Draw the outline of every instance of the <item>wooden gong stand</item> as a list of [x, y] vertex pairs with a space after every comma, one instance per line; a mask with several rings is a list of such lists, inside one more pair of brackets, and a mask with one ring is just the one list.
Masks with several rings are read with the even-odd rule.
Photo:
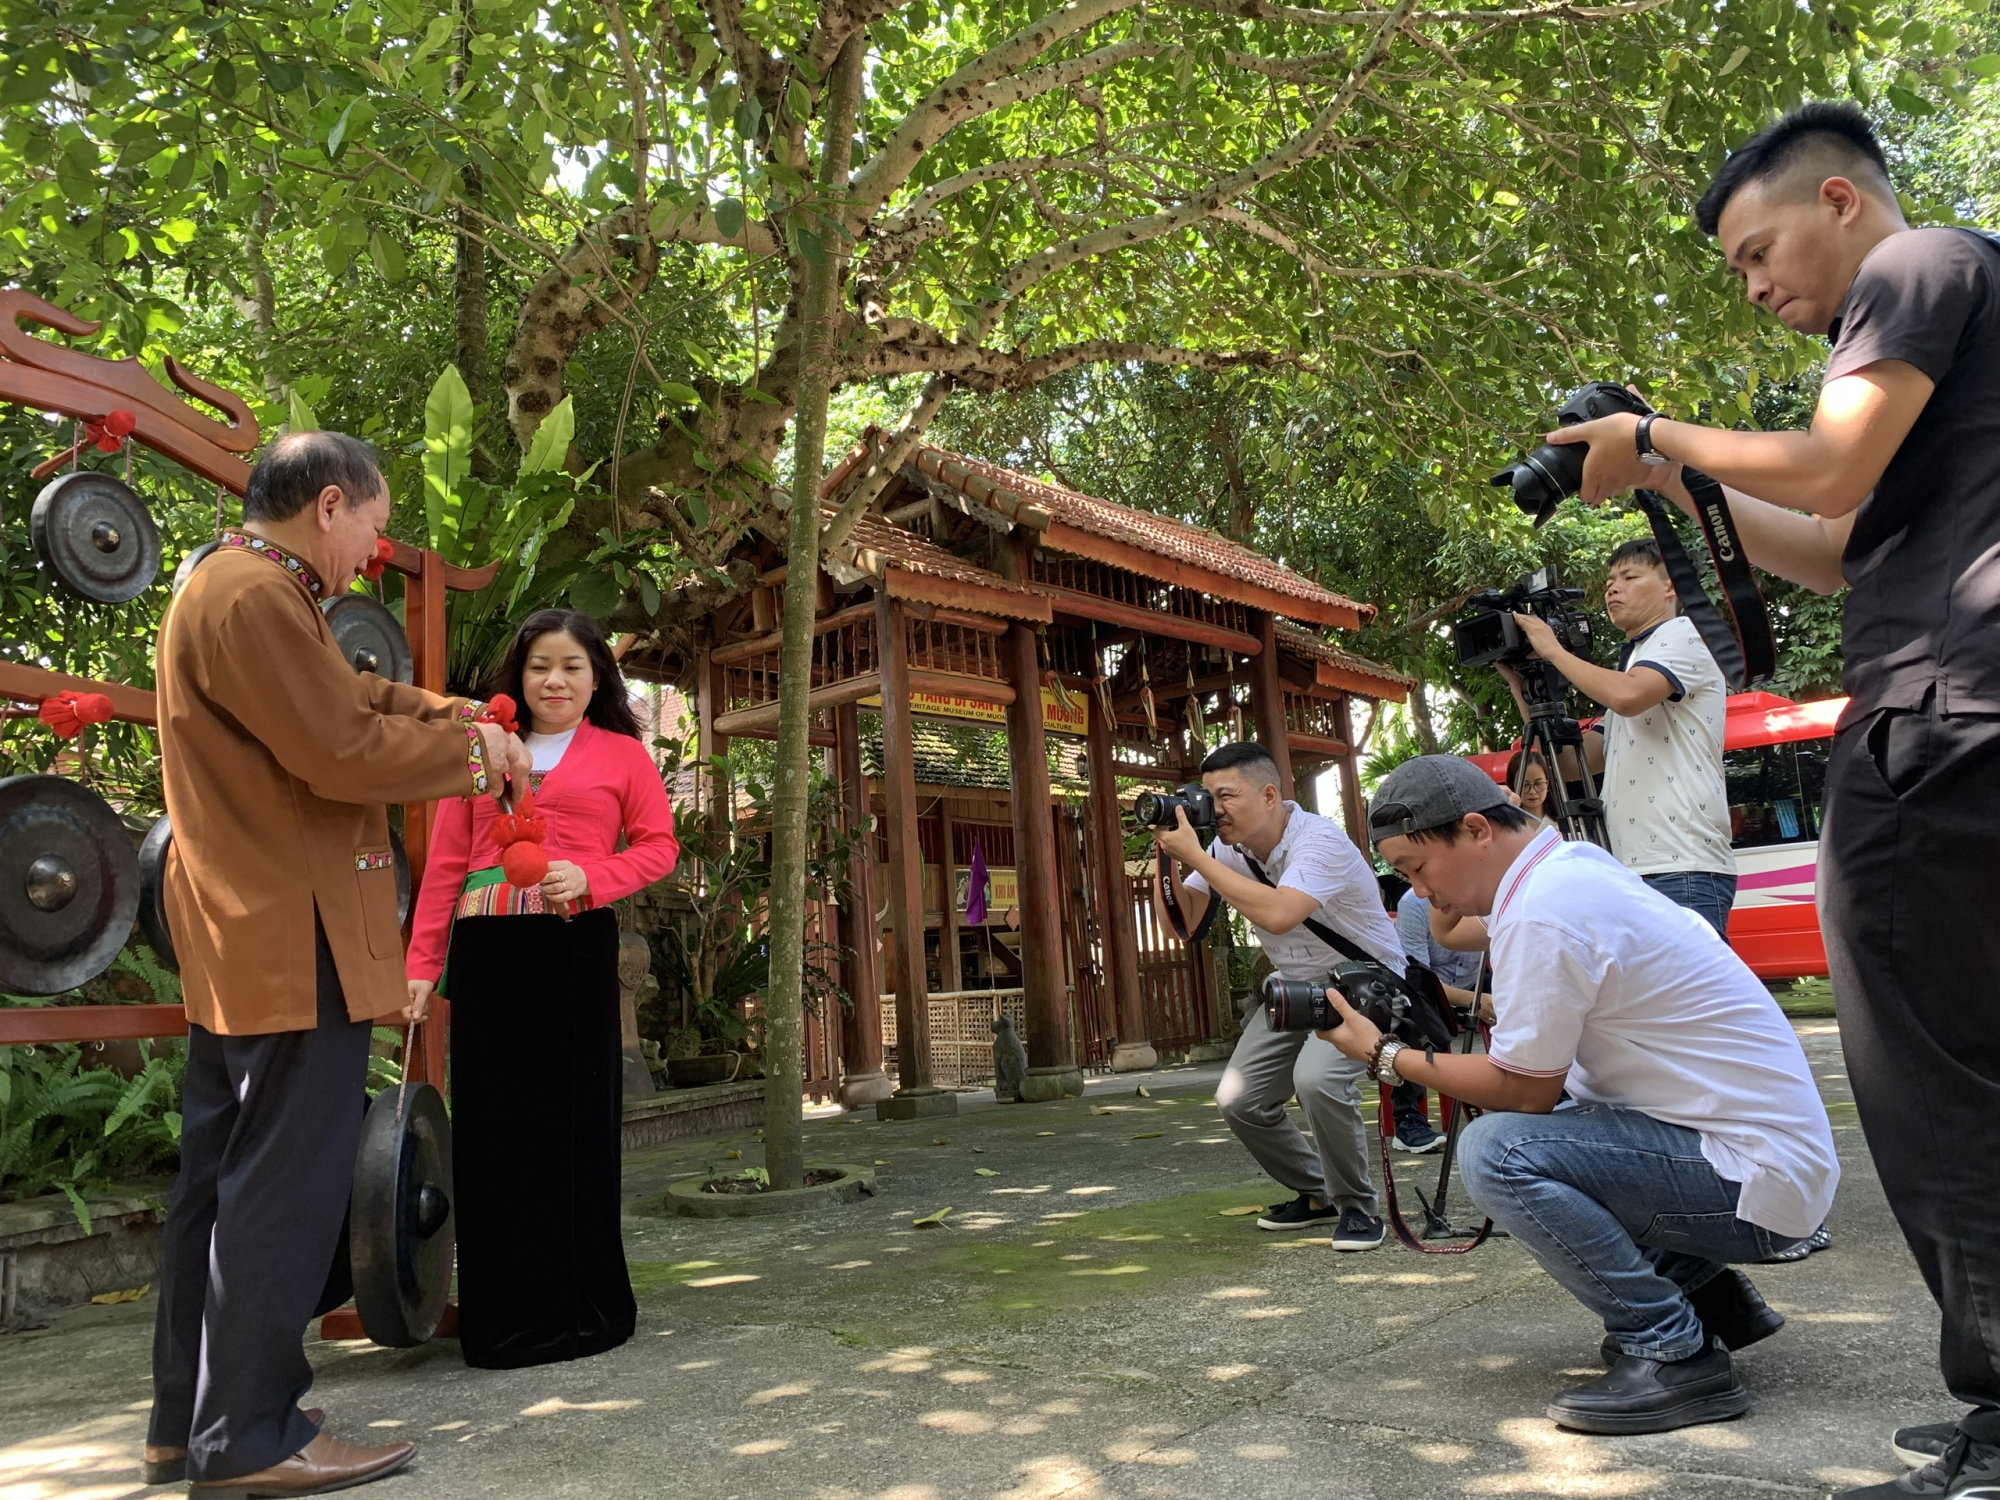
[[[135, 359], [115, 360], [74, 350], [28, 334], [23, 319], [74, 336], [89, 336], [101, 327], [20, 290], [0, 290], [0, 399], [89, 423], [103, 422], [115, 409], [134, 415], [131, 438], [241, 498], [252, 470], [244, 458], [260, 441], [259, 425], [245, 402], [234, 393], [193, 376], [169, 356], [165, 369], [177, 388], [227, 416], [220, 422], [161, 384]], [[474, 591], [491, 582], [499, 563], [469, 570], [446, 562], [439, 553], [394, 541], [387, 567], [405, 576], [405, 631], [410, 641], [415, 685], [442, 694], [445, 686], [447, 597], [450, 591]], [[0, 1046], [185, 1036], [189, 1025], [179, 1004], [0, 1008]], [[114, 719], [158, 728], [154, 692], [0, 660], [0, 700], [36, 704], [62, 691], [102, 693], [112, 701]], [[444, 1090], [449, 1003], [436, 998], [404, 1061], [407, 1076]], [[428, 843], [431, 803], [405, 806], [404, 840], [411, 867], [412, 907], [421, 884]], [[358, 1317], [349, 1306], [322, 1319], [323, 1338], [362, 1337]], [[455, 1322], [453, 1307], [438, 1331], [447, 1336]]]

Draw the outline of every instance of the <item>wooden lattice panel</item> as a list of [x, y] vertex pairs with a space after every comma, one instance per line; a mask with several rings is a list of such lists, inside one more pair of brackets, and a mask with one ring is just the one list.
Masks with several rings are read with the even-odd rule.
[[1034, 582], [1062, 588], [1135, 609], [1216, 626], [1244, 634], [1253, 633], [1248, 609], [1239, 603], [1179, 587], [1167, 585], [1134, 572], [1087, 559], [1037, 549], [1030, 557], [1031, 578]]

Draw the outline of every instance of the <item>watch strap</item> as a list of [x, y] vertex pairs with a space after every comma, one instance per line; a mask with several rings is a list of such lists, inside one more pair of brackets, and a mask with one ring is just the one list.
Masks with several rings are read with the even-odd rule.
[[1640, 461], [1651, 464], [1663, 464], [1669, 461], [1653, 445], [1651, 434], [1652, 425], [1658, 419], [1659, 413], [1648, 412], [1640, 418], [1635, 431], [1635, 449]]

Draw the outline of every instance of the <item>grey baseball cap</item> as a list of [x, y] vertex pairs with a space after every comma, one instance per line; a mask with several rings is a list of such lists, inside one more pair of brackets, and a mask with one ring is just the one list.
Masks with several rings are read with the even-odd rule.
[[1449, 825], [1467, 813], [1482, 812], [1510, 803], [1504, 789], [1478, 767], [1461, 757], [1440, 754], [1416, 757], [1393, 769], [1378, 787], [1368, 816], [1371, 842]]

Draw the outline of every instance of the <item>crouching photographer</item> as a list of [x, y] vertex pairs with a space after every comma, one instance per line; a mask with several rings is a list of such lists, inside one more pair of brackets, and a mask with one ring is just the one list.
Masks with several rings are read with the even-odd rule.
[[[1163, 922], [1183, 935], [1200, 935], [1224, 903], [1245, 916], [1278, 974], [1322, 985], [1343, 959], [1367, 955], [1402, 970], [1402, 953], [1369, 864], [1339, 825], [1282, 798], [1276, 764], [1260, 745], [1239, 741], [1215, 749], [1202, 763], [1197, 820], [1190, 821], [1184, 799], [1142, 796], [1135, 812], [1176, 866], [1169, 887], [1155, 874], [1154, 899]], [[1306, 1030], [1274, 1030], [1262, 1006], [1250, 1015], [1215, 1095], [1223, 1118], [1266, 1173], [1298, 1196], [1261, 1216], [1259, 1228], [1278, 1231], [1330, 1226], [1335, 1250], [1368, 1251], [1383, 1243], [1384, 1228], [1368, 1169], [1368, 1139], [1360, 1111], [1359, 1082], [1364, 1069]], [[1296, 1094], [1306, 1116], [1311, 1140], [1287, 1116], [1285, 1103]], [[1196, 825], [1212, 818], [1216, 842], [1204, 850]], [[1347, 955], [1312, 931], [1315, 927], [1355, 949]]]
[[1740, 1415], [1750, 1404], [1728, 1352], [1775, 1333], [1784, 1323], [1731, 1263], [1760, 1261], [1807, 1238], [1825, 1218], [1840, 1174], [1828, 1120], [1799, 1043], [1766, 989], [1726, 945], [1712, 941], [1701, 916], [1668, 900], [1595, 844], [1564, 839], [1519, 810], [1481, 770], [1456, 756], [1423, 756], [1398, 767], [1380, 785], [1368, 821], [1379, 853], [1444, 915], [1484, 917], [1491, 935], [1495, 1020], [1486, 1054], [1435, 1054], [1388, 1037], [1333, 990], [1327, 1000], [1342, 1022], [1320, 1035], [1383, 1082], [1412, 1081], [1487, 1111], [1465, 1129], [1457, 1149], [1470, 1197], [1603, 1323], [1608, 1373], [1553, 1400], [1547, 1414], [1562, 1426], [1593, 1433], [1651, 1433]]

